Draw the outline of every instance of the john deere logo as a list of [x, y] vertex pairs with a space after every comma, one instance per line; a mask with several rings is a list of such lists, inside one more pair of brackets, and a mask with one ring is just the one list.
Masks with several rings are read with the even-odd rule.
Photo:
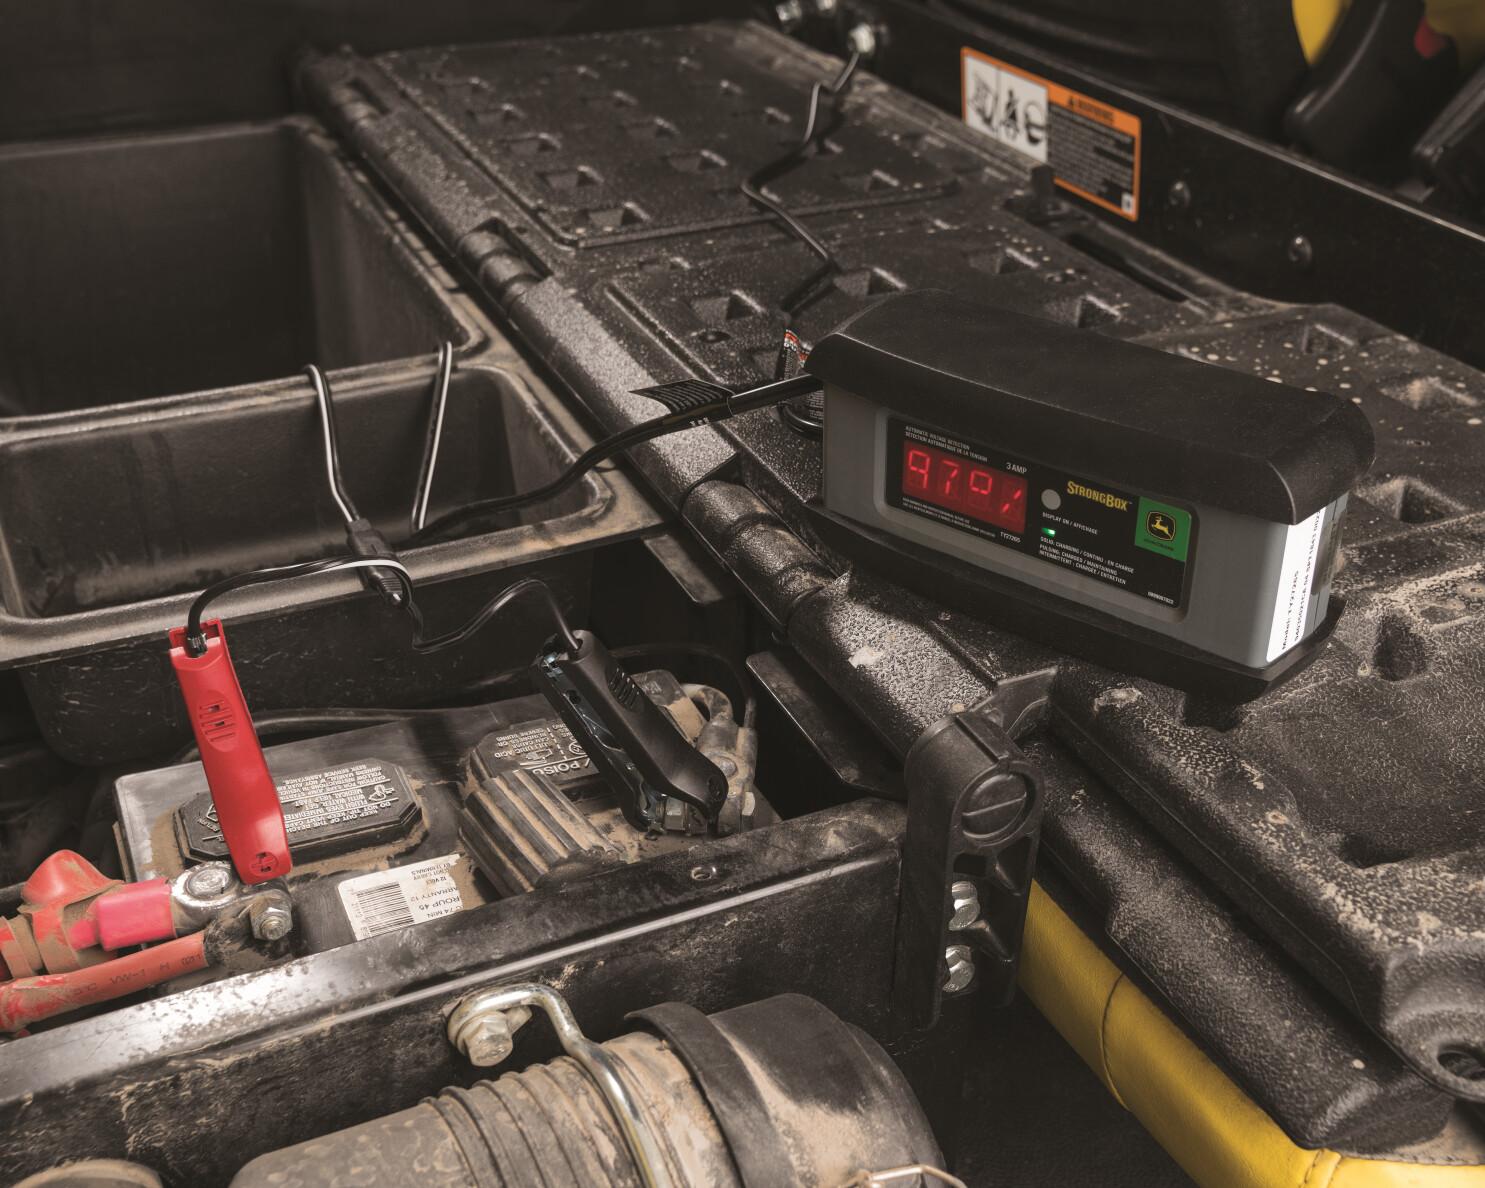
[[1194, 525], [1191, 512], [1141, 496], [1134, 521], [1134, 544], [1141, 549], [1185, 562], [1193, 539]]
[[1146, 521], [1146, 529], [1152, 537], [1164, 541], [1174, 541], [1177, 531], [1175, 522], [1167, 513], [1157, 510], [1147, 512]]

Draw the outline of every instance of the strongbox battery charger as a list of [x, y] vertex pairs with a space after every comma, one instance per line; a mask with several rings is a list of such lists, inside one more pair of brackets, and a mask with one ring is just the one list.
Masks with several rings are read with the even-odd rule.
[[824, 385], [823, 503], [811, 507], [820, 536], [835, 551], [954, 608], [1093, 661], [1185, 688], [1239, 700], [1256, 696], [1300, 667], [1331, 632], [1342, 608], [1330, 584], [1348, 492], [1371, 463], [1375, 446], [1369, 421], [1356, 405], [1333, 395], [1296, 388], [1094, 333], [924, 290], [893, 295], [869, 307], [816, 343], [807, 370]]

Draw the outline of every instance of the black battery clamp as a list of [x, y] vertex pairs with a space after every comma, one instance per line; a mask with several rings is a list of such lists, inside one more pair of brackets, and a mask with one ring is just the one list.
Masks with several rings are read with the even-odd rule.
[[928, 290], [899, 293], [871, 305], [815, 344], [806, 366], [824, 388], [824, 495], [809, 510], [828, 547], [942, 603], [1111, 667], [1233, 700], [1252, 698], [1301, 667], [1334, 627], [1342, 606], [1329, 592], [1347, 494], [1374, 457], [1373, 431], [1353, 402]]
[[533, 683], [551, 704], [586, 753], [621, 794], [621, 808], [629, 823], [642, 831], [663, 830], [669, 810], [691, 808], [707, 823], [716, 821], [728, 792], [727, 778], [716, 765], [697, 750], [658, 706], [649, 700], [595, 634], [575, 628], [570, 642], [550, 641], [532, 666]]

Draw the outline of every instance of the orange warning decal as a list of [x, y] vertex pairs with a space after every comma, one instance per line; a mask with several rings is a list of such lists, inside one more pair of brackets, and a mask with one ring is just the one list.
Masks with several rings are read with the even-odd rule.
[[1132, 221], [1138, 220], [1141, 124], [1137, 116], [965, 46], [961, 51], [962, 116], [965, 123], [1040, 164], [1050, 165], [1058, 186]]

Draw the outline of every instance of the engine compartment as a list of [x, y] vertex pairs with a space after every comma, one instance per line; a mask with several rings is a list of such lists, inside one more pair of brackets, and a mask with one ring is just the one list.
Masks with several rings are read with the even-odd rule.
[[[715, 22], [416, 48], [307, 50], [294, 59], [295, 113], [267, 121], [0, 145], [0, 359], [0, 664], [14, 673], [0, 775], [19, 809], [0, 908], [11, 980], [97, 972], [195, 936], [191, 971], [53, 1016], [27, 1005], [0, 1046], [0, 1151], [17, 1179], [74, 1158], [129, 1158], [171, 1184], [331, 1183], [369, 1142], [384, 1182], [523, 1183], [581, 1132], [565, 1183], [872, 1183], [898, 1163], [925, 1184], [952, 1165], [976, 1015], [1023, 989], [1084, 1056], [1088, 1040], [1056, 1005], [1070, 974], [1045, 938], [1068, 921], [1286, 1144], [1357, 1160], [1479, 1164], [1485, 1025], [1478, 655], [1482, 642], [1480, 371], [1341, 304], [1284, 304], [1203, 275], [1038, 179], [1018, 156], [908, 90], [913, 64], [887, 41], [859, 68], [754, 22]], [[654, 390], [689, 379], [737, 393], [799, 373], [812, 347], [858, 310], [927, 288], [1356, 403], [1376, 434], [1377, 460], [1350, 497], [1334, 584], [1345, 610], [1312, 664], [1261, 699], [1243, 702], [1112, 671], [905, 588], [852, 557], [823, 519], [818, 410], [796, 400], [638, 441], [539, 503], [465, 516], [463, 508], [533, 492], [661, 411]], [[287, 825], [288, 876], [250, 884], [230, 851], [195, 738], [244, 727], [181, 696], [167, 636], [216, 582], [266, 566], [300, 566], [292, 580], [224, 589], [216, 606]], [[115, 928], [117, 882], [148, 887], [157, 928], [133, 955], [82, 942]], [[723, 779], [706, 811], [664, 759], [641, 769], [655, 722]], [[744, 190], [807, 126], [808, 154], [762, 187], [826, 245], [829, 266]], [[64, 841], [93, 866], [60, 891], [26, 877]], [[372, 552], [348, 537], [337, 484], [364, 510]], [[591, 638], [608, 652], [588, 687], [567, 667]], [[527, 1100], [543, 1084], [572, 1112], [558, 1125]], [[628, 746], [609, 731], [625, 712], [646, 720]], [[833, 78], [842, 82], [818, 137], [815, 112]], [[457, 646], [412, 646], [474, 622]], [[64, 950], [40, 944], [54, 908]]]

